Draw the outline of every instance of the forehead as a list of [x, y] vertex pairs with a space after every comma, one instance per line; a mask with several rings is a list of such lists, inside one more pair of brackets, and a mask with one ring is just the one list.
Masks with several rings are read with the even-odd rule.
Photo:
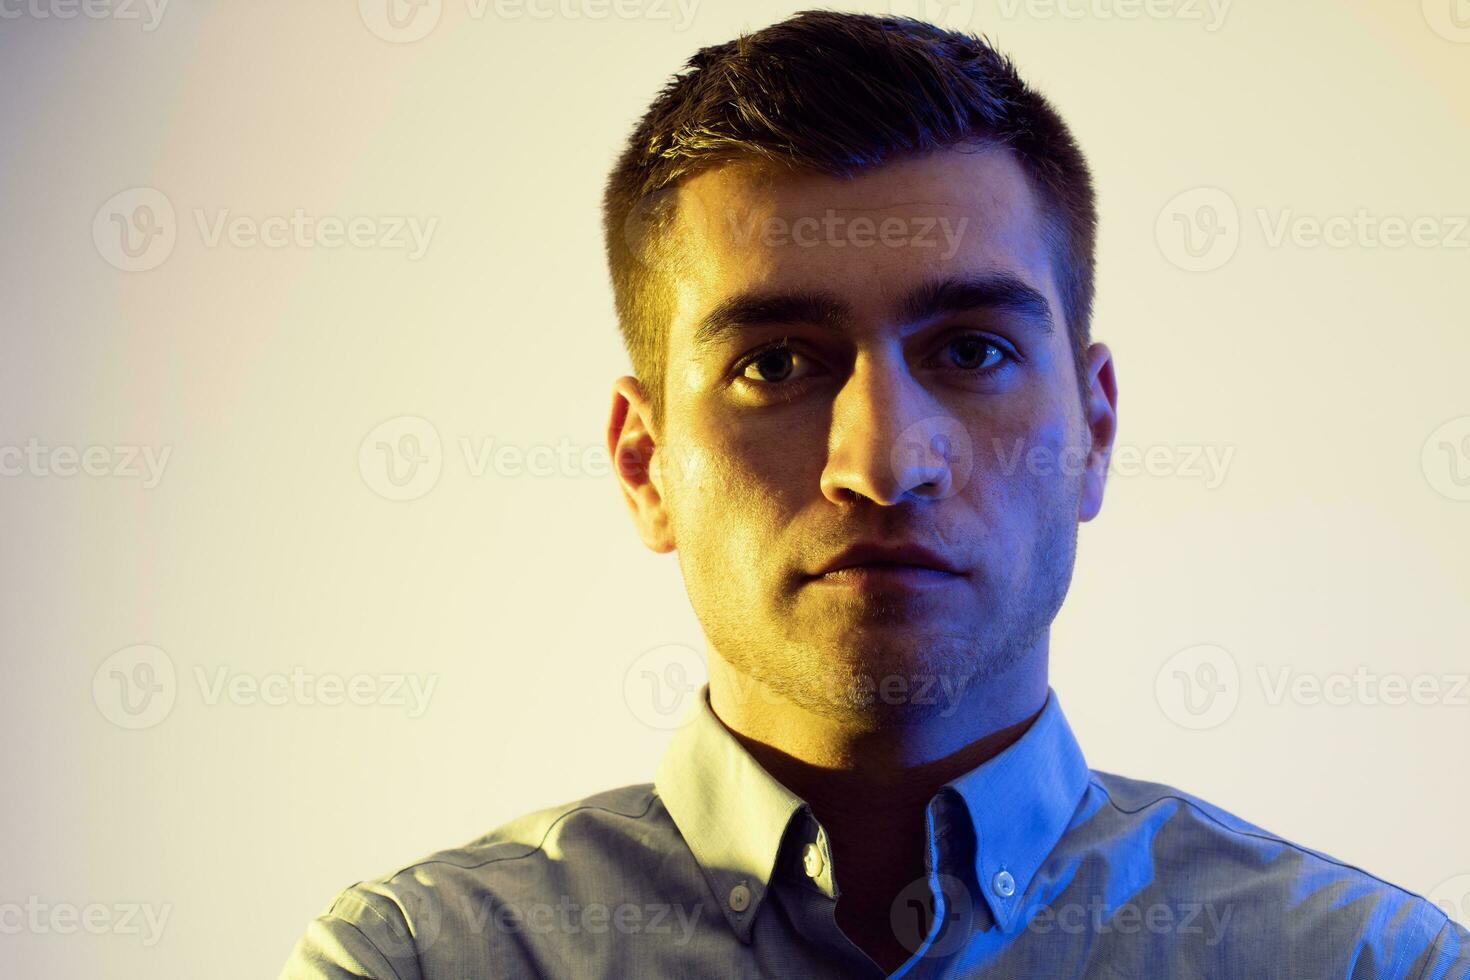
[[671, 355], [686, 349], [696, 322], [729, 296], [752, 291], [816, 291], [839, 294], [853, 313], [851, 329], [876, 331], [892, 326], [889, 315], [900, 297], [919, 284], [948, 276], [1010, 274], [1033, 286], [1046, 297], [1058, 324], [1063, 321], [1049, 254], [1043, 237], [1040, 201], [1012, 152], [996, 147], [945, 150], [895, 161], [848, 178], [741, 163], [726, 165], [691, 178], [680, 188], [673, 237], [682, 262], [673, 284]]

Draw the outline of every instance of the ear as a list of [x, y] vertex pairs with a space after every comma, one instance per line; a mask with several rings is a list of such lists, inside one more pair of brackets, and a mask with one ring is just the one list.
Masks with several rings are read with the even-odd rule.
[[1088, 521], [1096, 517], [1101, 508], [1108, 469], [1117, 427], [1117, 393], [1112, 354], [1105, 344], [1095, 342], [1088, 349], [1085, 369], [1088, 395], [1084, 407], [1084, 414], [1091, 440], [1091, 447], [1083, 476], [1083, 486], [1079, 510], [1079, 520]]
[[658, 553], [674, 551], [675, 545], [662, 489], [656, 454], [659, 436], [654, 430], [651, 407], [641, 383], [633, 376], [623, 376], [614, 381], [612, 403], [606, 438], [613, 470], [632, 515], [640, 537], [649, 549]]

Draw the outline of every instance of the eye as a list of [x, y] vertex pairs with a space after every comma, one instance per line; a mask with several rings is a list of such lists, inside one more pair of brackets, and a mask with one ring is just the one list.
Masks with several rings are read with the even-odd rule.
[[958, 370], [983, 374], [992, 372], [1007, 360], [1012, 360], [1013, 356], [999, 343], [981, 334], [965, 333], [952, 338], [946, 345], [951, 365]]
[[785, 340], [751, 353], [737, 365], [736, 373], [743, 380], [757, 385], [772, 386], [786, 384], [803, 377], [805, 372], [811, 370], [806, 356], [798, 354]]

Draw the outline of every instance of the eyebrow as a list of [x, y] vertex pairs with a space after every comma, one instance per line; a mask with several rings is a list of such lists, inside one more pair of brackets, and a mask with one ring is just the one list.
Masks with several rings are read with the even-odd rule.
[[840, 333], [850, 316], [849, 306], [842, 301], [825, 293], [804, 291], [781, 293], [746, 292], [725, 299], [700, 321], [693, 340], [696, 353], [702, 353], [719, 344], [724, 337], [756, 325], [807, 324]]
[[1052, 334], [1054, 327], [1050, 306], [1045, 296], [1033, 286], [1012, 273], [997, 273], [980, 276], [943, 278], [924, 284], [909, 292], [900, 304], [899, 319], [903, 322], [923, 321], [943, 315], [984, 310], [996, 310], [1014, 315], [1030, 324], [1045, 334]]
[[[991, 310], [1013, 314], [1048, 336], [1055, 330], [1049, 303], [1041, 292], [1012, 273], [995, 273], [963, 277], [946, 277], [927, 282], [909, 291], [896, 306], [896, 319], [909, 324], [945, 315]], [[819, 291], [774, 292], [751, 291], [727, 298], [699, 321], [693, 341], [696, 355], [707, 352], [728, 336], [754, 326], [805, 324], [841, 334], [852, 315], [849, 305], [835, 296]]]

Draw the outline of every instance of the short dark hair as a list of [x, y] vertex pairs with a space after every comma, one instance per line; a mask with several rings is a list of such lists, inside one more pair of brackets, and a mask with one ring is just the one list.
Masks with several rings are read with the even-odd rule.
[[727, 163], [753, 160], [848, 177], [898, 157], [974, 143], [1009, 147], [1040, 195], [1045, 242], [1051, 252], [1081, 389], [1093, 301], [1096, 207], [1091, 176], [1083, 154], [1052, 104], [1022, 81], [1011, 61], [981, 36], [947, 30], [912, 18], [825, 11], [805, 11], [751, 34], [699, 50], [664, 87], [634, 130], [607, 180], [603, 203], [605, 245], [620, 328], [635, 373], [648, 392], [655, 423], [663, 417], [669, 310], [657, 277], [668, 272], [649, 257], [673, 219], [674, 189], [684, 180]]

